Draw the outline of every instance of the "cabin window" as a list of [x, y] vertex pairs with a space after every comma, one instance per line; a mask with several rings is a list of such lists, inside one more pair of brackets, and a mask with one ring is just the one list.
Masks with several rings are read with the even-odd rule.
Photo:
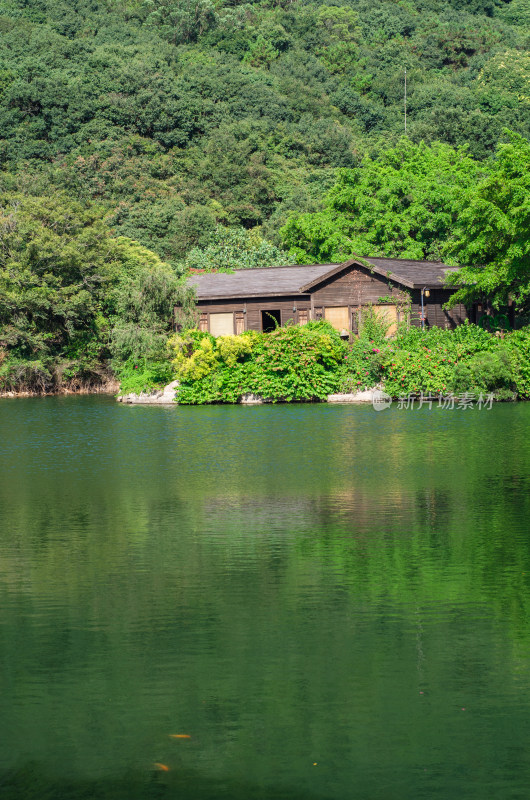
[[226, 335], [234, 335], [234, 316], [232, 312], [228, 313], [216, 313], [210, 314], [209, 319], [210, 332], [214, 337]]
[[298, 323], [299, 325], [303, 325], [307, 324], [308, 320], [308, 314], [309, 314], [308, 310], [299, 310], [298, 313]]
[[203, 332], [207, 332], [208, 330], [208, 317], [207, 313], [202, 313], [200, 314], [199, 323], [199, 330]]
[[386, 334], [387, 337], [393, 336], [397, 331], [398, 314], [396, 305], [374, 305], [373, 309], [378, 318], [385, 322], [389, 327]]
[[270, 332], [275, 330], [275, 328], [281, 324], [281, 311], [268, 309], [269, 310], [262, 310], [261, 312], [262, 332]]
[[235, 331], [237, 335], [243, 333], [245, 329], [245, 317], [243, 312], [236, 312], [235, 317]]
[[347, 305], [343, 307], [325, 307], [325, 318], [337, 331], [349, 330], [349, 309]]
[[315, 307], [314, 310], [314, 319], [317, 321], [321, 320], [323, 316], [323, 311], [322, 307]]

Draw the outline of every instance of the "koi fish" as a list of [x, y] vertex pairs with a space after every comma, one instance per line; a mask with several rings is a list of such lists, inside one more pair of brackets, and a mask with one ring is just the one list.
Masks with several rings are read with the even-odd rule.
[[170, 768], [166, 765], [161, 763], [155, 762], [154, 766], [159, 770], [162, 771], [166, 772], [170, 771]]
[[191, 736], [187, 734], [170, 734], [169, 737], [175, 739], [191, 739]]

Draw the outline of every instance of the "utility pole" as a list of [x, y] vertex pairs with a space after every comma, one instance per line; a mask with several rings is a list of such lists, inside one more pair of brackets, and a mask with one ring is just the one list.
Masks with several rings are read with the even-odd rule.
[[404, 74], [404, 120], [405, 136], [407, 132], [407, 76], [406, 69], [405, 67]]

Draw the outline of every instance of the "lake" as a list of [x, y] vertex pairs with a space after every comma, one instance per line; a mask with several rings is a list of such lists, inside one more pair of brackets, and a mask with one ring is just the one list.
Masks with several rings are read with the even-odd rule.
[[0, 796], [5, 800], [149, 799], [210, 800], [372, 800], [528, 798], [530, 778], [530, 404], [500, 404], [489, 410], [407, 410], [309, 404], [247, 407], [123, 407], [107, 396], [0, 399], [0, 624], [1, 694]]

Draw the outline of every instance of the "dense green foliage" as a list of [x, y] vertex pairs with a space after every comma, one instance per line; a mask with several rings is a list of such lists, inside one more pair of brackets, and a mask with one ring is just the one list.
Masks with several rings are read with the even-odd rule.
[[457, 212], [455, 228], [446, 250], [460, 264], [466, 264], [453, 279], [453, 283], [463, 284], [452, 297], [452, 303], [463, 302], [467, 304], [477, 299], [491, 301], [495, 306], [506, 305], [512, 299], [518, 308], [529, 309], [530, 303], [530, 141], [513, 134], [510, 142], [500, 146], [498, 158], [489, 175], [462, 195], [456, 207]]
[[[477, 395], [493, 392], [498, 399], [512, 399], [516, 393], [521, 397], [529, 397], [529, 387], [524, 370], [530, 342], [530, 329], [526, 328], [501, 338], [489, 333], [474, 325], [466, 323], [453, 331], [443, 330], [435, 327], [424, 331], [413, 327], [400, 329], [396, 337], [380, 344], [370, 352], [365, 343], [362, 351], [363, 337], [353, 345], [350, 361], [356, 365], [359, 373], [365, 363], [369, 369], [369, 379], [357, 378], [358, 387], [379, 384], [393, 397], [408, 395], [429, 394], [436, 396], [469, 392]], [[378, 350], [375, 360], [373, 350]]]
[[182, 302], [185, 309], [189, 307], [189, 292], [180, 287], [174, 271], [151, 251], [124, 237], [112, 237], [104, 221], [103, 211], [95, 206], [74, 202], [63, 196], [47, 198], [5, 193], [0, 202], [0, 388], [52, 391], [66, 385], [72, 388], [106, 382], [109, 376], [103, 365], [112, 357], [118, 366], [130, 359], [152, 359], [165, 352], [165, 344], [171, 323], [173, 304]]
[[271, 401], [319, 400], [334, 392], [356, 392], [378, 385], [393, 397], [424, 394], [436, 397], [468, 392], [476, 395], [494, 393], [497, 399], [511, 399], [517, 394], [522, 397], [530, 397], [529, 359], [530, 347], [530, 327], [500, 338], [468, 323], [452, 331], [435, 328], [427, 330], [403, 326], [394, 338], [385, 338], [386, 324], [367, 314], [358, 339], [351, 343], [343, 342], [337, 332], [326, 322], [310, 323], [305, 326], [286, 326], [266, 335], [251, 331], [239, 336], [215, 337], [196, 331], [186, 331], [170, 339], [170, 350], [174, 374], [181, 382], [178, 397], [179, 403], [237, 402], [244, 394], [255, 394]]
[[[527, 0], [415, 0], [405, 3], [388, 0], [277, 0], [77, 0], [69, 4], [47, 0], [0, 0], [0, 175], [2, 226], [0, 302], [0, 389], [31, 387], [49, 390], [66, 380], [74, 385], [100, 379], [110, 363], [120, 375], [138, 376], [148, 363], [164, 363], [163, 345], [175, 296], [183, 297], [175, 277], [190, 270], [247, 268], [297, 261], [339, 259], [352, 253], [452, 259], [455, 263], [486, 266], [480, 274], [469, 272], [459, 298], [490, 294], [498, 306], [512, 299], [523, 308], [528, 305], [528, 142], [530, 130], [528, 66], [530, 23]], [[404, 139], [404, 69], [407, 73], [407, 135]]]
[[182, 382], [179, 391], [179, 403], [236, 402], [243, 394], [258, 394], [274, 401], [323, 399], [335, 388], [337, 372], [345, 354], [344, 347], [338, 333], [326, 322], [314, 322], [302, 327], [294, 326], [279, 327], [273, 332], [266, 334], [249, 331], [239, 336], [213, 337], [205, 333], [189, 333], [170, 339], [170, 348], [176, 353], [173, 362], [177, 376]]
[[202, 245], [215, 224], [261, 226], [278, 245], [278, 230], [291, 213], [320, 211], [322, 196], [333, 181], [335, 168], [353, 168], [367, 152], [373, 157], [398, 142], [404, 131], [404, 72], [407, 68], [407, 133], [412, 142], [444, 142], [454, 147], [468, 146], [470, 155], [482, 160], [491, 154], [505, 126], [527, 136], [530, 131], [527, 48], [530, 32], [524, 0], [480, 0], [476, 2], [429, 0], [396, 3], [391, 0], [342, 0], [336, 5], [316, 0], [234, 2], [230, 0], [78, 0], [69, 4], [47, 0], [1, 0], [0, 11], [0, 160], [16, 181], [31, 174], [31, 184], [48, 195], [54, 186], [106, 205], [116, 231], [152, 248], [165, 260], [175, 263], [193, 246]]
[[180, 270], [184, 273], [196, 271], [229, 271], [239, 269], [248, 269], [264, 267], [279, 266], [285, 263], [286, 253], [266, 240], [258, 233], [257, 229], [249, 230], [239, 227], [226, 228], [218, 225], [205, 240], [204, 247], [193, 247], [179, 266]]
[[419, 259], [439, 259], [454, 224], [457, 205], [469, 187], [476, 183], [484, 168], [462, 151], [440, 144], [430, 147], [423, 144], [415, 145], [405, 138], [395, 147], [382, 152], [376, 160], [367, 158], [355, 169], [341, 170], [337, 182], [326, 195], [325, 209], [317, 213], [307, 213], [291, 218], [282, 231], [285, 243], [291, 248], [290, 254], [300, 262], [311, 260], [343, 261], [350, 254], [389, 256]]
[[466, 152], [440, 144], [429, 147], [404, 140], [396, 147], [383, 152], [376, 160], [366, 159], [356, 169], [340, 171], [337, 182], [327, 194], [324, 211], [293, 216], [282, 229], [282, 235], [292, 257], [298, 260], [343, 260], [350, 254], [444, 260], [462, 268], [447, 280], [457, 287], [449, 305], [461, 302], [469, 306], [475, 301], [488, 302], [497, 308], [514, 303], [518, 311], [527, 312], [530, 307], [530, 145], [527, 139], [506, 130], [507, 142], [499, 143], [495, 160], [482, 165], [467, 156]]

